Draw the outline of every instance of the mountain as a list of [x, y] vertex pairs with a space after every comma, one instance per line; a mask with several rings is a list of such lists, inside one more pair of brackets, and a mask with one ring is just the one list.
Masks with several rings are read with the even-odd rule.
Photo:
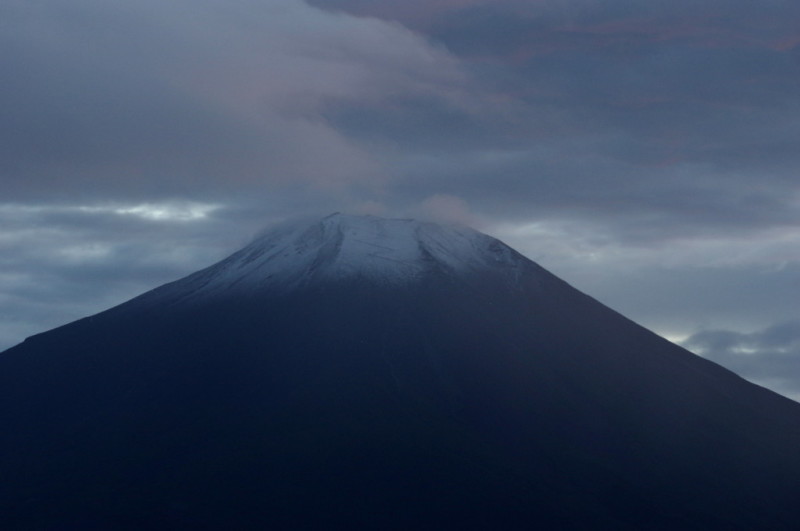
[[217, 264], [96, 315], [32, 337], [0, 355], [0, 526], [4, 529], [649, 529], [796, 529], [800, 516], [800, 406], [662, 339], [573, 288], [496, 239], [471, 230], [418, 222], [338, 215], [282, 225]]

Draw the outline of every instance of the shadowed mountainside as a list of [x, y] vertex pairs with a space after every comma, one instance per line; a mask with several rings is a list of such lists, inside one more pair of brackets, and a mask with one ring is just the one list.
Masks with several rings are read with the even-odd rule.
[[[0, 524], [7, 529], [250, 529], [346, 528], [651, 529], [792, 529], [800, 519], [800, 406], [664, 340], [577, 291], [496, 240], [475, 232], [399, 220], [333, 216], [269, 233], [228, 260], [107, 311], [34, 337], [0, 355], [0, 508]], [[387, 256], [398, 265], [382, 268]]]

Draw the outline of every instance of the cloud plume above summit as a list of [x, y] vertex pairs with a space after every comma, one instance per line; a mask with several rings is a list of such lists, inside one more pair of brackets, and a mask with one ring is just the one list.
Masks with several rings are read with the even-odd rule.
[[380, 164], [367, 151], [325, 120], [324, 111], [328, 105], [380, 104], [394, 93], [436, 101], [447, 99], [459, 80], [459, 71], [450, 57], [428, 46], [419, 36], [401, 26], [326, 13], [297, 2], [177, 2], [172, 4], [80, 1], [65, 5], [59, 2], [6, 4], [3, 15], [4, 85], [2, 96], [6, 109], [2, 130], [6, 198], [47, 200], [64, 193], [104, 198], [218, 194], [229, 198], [307, 184], [328, 188], [367, 181], [381, 176]]

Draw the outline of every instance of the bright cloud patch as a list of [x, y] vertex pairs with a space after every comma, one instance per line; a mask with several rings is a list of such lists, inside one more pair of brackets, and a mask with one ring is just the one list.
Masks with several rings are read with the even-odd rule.
[[706, 330], [693, 335], [683, 342], [683, 346], [736, 372], [742, 376], [762, 385], [772, 388], [796, 400], [800, 400], [800, 321], [793, 321], [750, 333], [743, 333], [724, 330]]
[[160, 203], [124, 204], [104, 205], [35, 205], [13, 204], [0, 204], [0, 218], [24, 218], [29, 217], [76, 213], [93, 214], [113, 214], [123, 216], [132, 216], [147, 220], [160, 221], [193, 221], [207, 218], [213, 212], [220, 209], [222, 205], [218, 204], [191, 202], [162, 202]]
[[213, 212], [219, 209], [222, 205], [199, 203], [145, 203], [136, 205], [122, 206], [82, 207], [76, 207], [83, 212], [106, 212], [124, 216], [127, 215], [155, 221], [193, 221], [206, 218]]

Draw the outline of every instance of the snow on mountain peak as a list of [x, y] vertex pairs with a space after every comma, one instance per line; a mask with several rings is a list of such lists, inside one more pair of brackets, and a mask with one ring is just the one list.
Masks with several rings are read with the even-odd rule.
[[356, 216], [336, 213], [321, 219], [287, 222], [267, 231], [244, 248], [218, 263], [165, 287], [172, 291], [178, 289], [191, 297], [206, 294], [273, 289], [287, 289], [325, 280], [340, 279], [370, 280], [384, 284], [400, 284], [410, 282], [434, 271], [453, 274], [466, 274], [484, 271], [501, 271], [514, 277], [518, 276], [529, 261], [498, 240], [469, 228], [444, 225], [407, 219], [388, 219], [371, 216]]

